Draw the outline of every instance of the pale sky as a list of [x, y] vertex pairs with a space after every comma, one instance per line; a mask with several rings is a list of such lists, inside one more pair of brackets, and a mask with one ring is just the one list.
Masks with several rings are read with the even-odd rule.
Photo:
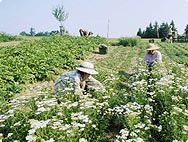
[[[164, 22], [170, 23], [173, 20], [178, 31], [180, 35], [183, 33], [188, 23], [188, 0], [0, 0], [0, 32], [3, 32], [14, 35], [18, 35], [20, 32], [25, 31], [29, 33], [31, 27], [33, 27], [36, 32], [43, 32], [55, 30], [59, 30], [59, 23], [52, 14], [52, 10], [57, 6], [63, 4], [66, 12], [69, 13], [69, 17], [64, 23], [65, 28], [69, 31], [70, 34], [75, 36], [79, 35], [78, 29], [82, 28], [91, 31], [96, 35], [107, 37], [107, 32], [109, 37], [126, 37], [135, 36], [140, 27], [144, 31], [151, 21], [152, 25], [157, 21], [160, 26]], [[108, 25], [109, 27], [109, 34], [108, 31]]]

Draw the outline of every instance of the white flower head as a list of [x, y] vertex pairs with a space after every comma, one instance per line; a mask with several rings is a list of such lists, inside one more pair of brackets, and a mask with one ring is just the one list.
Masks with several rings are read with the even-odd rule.
[[81, 138], [80, 137], [79, 142], [87, 142], [87, 139], [83, 138]]

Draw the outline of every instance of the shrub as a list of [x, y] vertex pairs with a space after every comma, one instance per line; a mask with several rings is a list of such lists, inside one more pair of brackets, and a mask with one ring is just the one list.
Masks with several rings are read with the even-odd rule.
[[138, 44], [141, 40], [141, 39], [137, 37], [133, 38], [134, 37], [129, 37], [127, 38], [120, 38], [118, 43], [119, 45], [128, 46], [133, 46], [131, 47], [136, 46], [138, 45]]
[[0, 42], [4, 42], [13, 41], [17, 41], [22, 39], [20, 37], [7, 35], [6, 33], [0, 33]]

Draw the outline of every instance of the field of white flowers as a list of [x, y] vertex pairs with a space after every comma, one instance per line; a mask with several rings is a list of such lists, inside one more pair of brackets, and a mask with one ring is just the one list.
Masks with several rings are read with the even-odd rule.
[[103, 83], [106, 88], [106, 92], [93, 92], [92, 90], [85, 95], [81, 96], [74, 94], [67, 94], [61, 97], [53, 95], [53, 90], [47, 90], [40, 94], [34, 94], [32, 96], [24, 96], [14, 97], [7, 106], [7, 110], [0, 114], [0, 141], [5, 142], [188, 142], [188, 74], [187, 70], [188, 56], [188, 44], [181, 43], [158, 43], [161, 52], [163, 56], [163, 65], [156, 65], [149, 71], [147, 67], [143, 64], [143, 57], [145, 53], [145, 43], [142, 43], [135, 47], [126, 47], [120, 46], [109, 53], [105, 59], [101, 60], [95, 64], [96, 68], [99, 72], [95, 77]]

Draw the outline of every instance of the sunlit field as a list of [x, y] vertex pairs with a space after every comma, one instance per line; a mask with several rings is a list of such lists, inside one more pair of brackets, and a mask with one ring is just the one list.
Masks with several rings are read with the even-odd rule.
[[[32, 43], [23, 43], [15, 47], [2, 47], [0, 51], [1, 55], [0, 63], [1, 67], [0, 82], [4, 85], [1, 89], [0, 132], [0, 141], [7, 142], [188, 142], [188, 65], [188, 43], [170, 43], [155, 41], [160, 48], [163, 58], [163, 65], [156, 64], [149, 70], [147, 66], [143, 64], [143, 58], [146, 51], [146, 47], [148, 40], [141, 40], [134, 46], [124, 46], [117, 44], [119, 39], [110, 39], [110, 42], [103, 38], [83, 37], [79, 38], [65, 37], [63, 39], [59, 37], [51, 37]], [[54, 96], [52, 88], [42, 88], [40, 93], [29, 95], [19, 94], [26, 84], [34, 84], [40, 81], [53, 81], [61, 74], [62, 70], [68, 70], [73, 69], [80, 60], [87, 60], [93, 50], [96, 50], [100, 44], [106, 44], [111, 49], [104, 58], [95, 62], [96, 70], [100, 73], [94, 77], [104, 84], [106, 91], [104, 92], [90, 90], [86, 95], [68, 94], [61, 96]], [[5, 61], [4, 54], [8, 54]], [[69, 53], [68, 55], [63, 53]]]

